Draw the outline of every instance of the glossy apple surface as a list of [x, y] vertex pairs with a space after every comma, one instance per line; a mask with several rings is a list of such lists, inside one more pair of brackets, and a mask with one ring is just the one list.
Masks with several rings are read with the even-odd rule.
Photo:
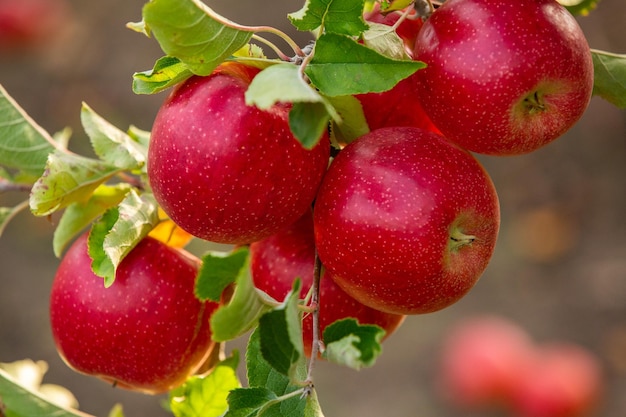
[[148, 177], [156, 199], [173, 221], [194, 236], [218, 243], [241, 244], [259, 240], [272, 234], [296, 220], [310, 207], [328, 163], [329, 143], [326, 134], [312, 150], [305, 149], [292, 135], [288, 123], [289, 105], [278, 104], [266, 112], [245, 104], [244, 95], [250, 82], [259, 70], [239, 63], [228, 63], [222, 65], [209, 77], [192, 77], [176, 88], [160, 109], [154, 122], [148, 157]]
[[448, 139], [473, 152], [496, 155], [510, 155], [527, 153], [536, 150], [562, 135], [579, 119], [588, 106], [593, 88], [593, 65], [587, 40], [573, 16], [554, 0], [511, 1], [507, 0], [448, 0], [432, 14], [421, 29], [416, 42], [415, 59], [425, 62], [429, 66], [417, 72], [420, 83], [420, 99], [428, 115]]
[[[299, 277], [302, 281], [301, 298], [305, 297], [313, 283], [315, 252], [312, 217], [309, 212], [291, 226], [268, 238], [250, 245], [250, 257], [252, 276], [256, 287], [270, 295], [278, 301], [282, 301], [291, 289], [295, 278]], [[322, 278], [320, 285], [320, 301], [319, 310], [320, 330], [322, 334], [324, 329], [335, 321], [350, 317], [357, 319], [362, 324], [371, 324], [378, 325], [386, 331], [385, 338], [392, 334], [404, 320], [404, 316], [386, 313], [366, 307], [349, 296], [326, 274]], [[310, 358], [312, 343], [312, 318], [309, 314], [303, 321], [303, 339], [305, 354]]]
[[596, 411], [603, 394], [603, 385], [602, 368], [598, 358], [589, 351], [582, 347], [571, 343], [559, 342], [552, 342], [538, 347], [535, 357], [535, 362], [520, 374], [519, 383], [514, 392], [514, 407], [519, 415], [523, 417], [583, 417], [593, 415]]
[[457, 301], [471, 289], [486, 267], [494, 249], [499, 227], [499, 204], [495, 188], [488, 174], [472, 155], [447, 141], [438, 134], [415, 128], [382, 128], [362, 136], [345, 147], [333, 161], [320, 187], [314, 210], [315, 241], [320, 259], [337, 284], [358, 301], [375, 309], [397, 314], [417, 314], [437, 311]]
[[497, 406], [504, 408], [509, 407], [512, 393], [519, 387], [520, 377], [533, 362], [535, 346], [528, 333], [518, 325], [502, 317], [488, 315], [468, 318], [456, 324], [447, 334], [442, 344], [438, 376], [440, 391], [445, 399], [463, 408], [484, 409]]
[[185, 252], [171, 248], [151, 238], [143, 239], [119, 265], [114, 283], [108, 288], [103, 287], [103, 279], [91, 272], [91, 260], [87, 252], [87, 234], [74, 242], [61, 261], [53, 282], [50, 299], [50, 315], [52, 332], [57, 349], [68, 365], [79, 372], [98, 377], [117, 386], [147, 393], [161, 393], [179, 385], [202, 364], [214, 345], [208, 320], [218, 304], [198, 301], [193, 291], [199, 261]]

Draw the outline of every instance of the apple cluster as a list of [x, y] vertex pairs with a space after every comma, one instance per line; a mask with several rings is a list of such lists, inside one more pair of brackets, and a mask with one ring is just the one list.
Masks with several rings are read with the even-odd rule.
[[456, 324], [447, 335], [442, 346], [439, 367], [439, 387], [443, 397], [461, 409], [484, 410], [497, 408], [507, 410], [520, 417], [580, 417], [594, 414], [603, 393], [602, 369], [598, 358], [584, 347], [569, 342], [551, 341], [537, 344], [519, 324], [498, 316], [486, 315], [467, 318]]
[[[197, 238], [216, 243], [250, 247], [250, 267], [255, 286], [277, 300], [283, 300], [297, 277], [303, 281], [302, 299], [314, 282], [316, 256], [322, 264], [319, 311], [321, 330], [336, 320], [348, 317], [384, 328], [388, 337], [408, 315], [431, 313], [450, 306], [469, 292], [485, 270], [495, 248], [500, 221], [499, 200], [491, 177], [472, 153], [511, 155], [530, 152], [559, 137], [579, 119], [590, 98], [594, 75], [588, 45], [573, 17], [554, 0], [448, 0], [425, 21], [414, 13], [370, 11], [364, 16], [367, 21], [393, 26], [411, 58], [428, 64], [386, 92], [356, 95], [370, 131], [348, 143], [337, 143], [326, 130], [312, 147], [304, 147], [294, 136], [288, 122], [292, 103], [278, 103], [265, 110], [246, 104], [245, 92], [261, 69], [237, 60], [224, 62], [208, 76], [192, 76], [176, 86], [155, 117], [148, 151], [147, 174], [150, 190], [161, 208], [176, 225]], [[208, 319], [218, 304], [198, 301], [192, 292], [199, 261], [190, 255], [151, 238], [145, 238], [118, 267], [114, 284], [106, 290], [91, 270], [86, 237], [82, 238], [67, 252], [57, 272], [51, 298], [52, 328], [60, 353], [73, 368], [145, 392], [160, 392], [176, 386], [200, 366], [213, 349]], [[311, 355], [311, 318], [303, 321], [306, 354]]]

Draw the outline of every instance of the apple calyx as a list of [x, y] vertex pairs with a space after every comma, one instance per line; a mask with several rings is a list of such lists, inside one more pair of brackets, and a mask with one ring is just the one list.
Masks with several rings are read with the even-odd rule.
[[527, 114], [531, 115], [537, 113], [542, 112], [546, 110], [546, 105], [544, 104], [543, 95], [538, 92], [540, 91], [536, 90], [525, 97], [522, 102], [523, 107]]

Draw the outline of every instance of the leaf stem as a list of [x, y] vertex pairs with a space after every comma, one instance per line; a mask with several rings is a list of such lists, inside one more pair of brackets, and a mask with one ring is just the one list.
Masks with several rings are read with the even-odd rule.
[[279, 49], [275, 44], [264, 38], [253, 33], [252, 38], [253, 39], [267, 46], [275, 52], [281, 60], [286, 61], [291, 61], [291, 57], [288, 56]]
[[31, 189], [34, 184], [16, 183], [12, 182], [2, 178], [0, 178], [0, 193], [12, 191], [25, 192], [30, 192]]

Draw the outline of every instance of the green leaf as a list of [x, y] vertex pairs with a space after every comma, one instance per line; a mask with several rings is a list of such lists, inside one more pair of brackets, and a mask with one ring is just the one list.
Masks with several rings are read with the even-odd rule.
[[295, 378], [297, 368], [303, 366], [304, 354], [301, 322], [302, 317], [298, 307], [301, 284], [301, 280], [296, 280], [293, 289], [287, 296], [281, 306], [263, 315], [260, 319], [258, 328], [263, 358], [277, 371], [289, 377], [291, 381], [298, 382]]
[[31, 177], [33, 182], [42, 174], [45, 168], [48, 156], [56, 148], [53, 138], [29, 116], [7, 92], [0, 84], [0, 165], [20, 171], [26, 176]]
[[594, 66], [594, 93], [618, 107], [623, 109], [626, 108], [626, 54], [621, 55], [597, 50], [592, 50], [592, 55]]
[[104, 283], [107, 288], [115, 281], [115, 270], [125, 257], [158, 223], [158, 205], [151, 194], [139, 195], [136, 190], [131, 189], [121, 203], [116, 207], [108, 210], [93, 226], [89, 236], [89, 253], [93, 261], [92, 268], [95, 274], [104, 278]]
[[[22, 373], [22, 377], [12, 369], [16, 363], [0, 365], [0, 399], [3, 407], [2, 411], [8, 416], [20, 417], [27, 416], [83, 417], [94, 417], [75, 409], [60, 405], [57, 400], [65, 396], [64, 403], [68, 399], [72, 402], [71, 393], [62, 387], [55, 389], [55, 396], [50, 395], [51, 390], [46, 390], [45, 384], [40, 386], [41, 379], [46, 371], [41, 369], [42, 360], [36, 363], [31, 361], [19, 361], [23, 367], [25, 362], [30, 362], [34, 367], [39, 369], [40, 374], [36, 376], [36, 380], [23, 379], [25, 375], [33, 375], [32, 369]], [[43, 363], [46, 370], [48, 364]]]
[[347, 366], [353, 369], [359, 369], [373, 366], [377, 358], [382, 352], [381, 342], [384, 336], [385, 332], [382, 328], [374, 325], [361, 325], [354, 319], [350, 318], [337, 321], [325, 328], [323, 338], [326, 348], [324, 355], [325, 358], [332, 362]]
[[384, 24], [374, 23], [369, 23], [369, 28], [362, 36], [364, 45], [381, 54], [394, 59], [403, 60], [410, 59], [406, 51], [403, 40], [399, 37], [393, 27]]
[[222, 62], [249, 42], [252, 36], [252, 32], [233, 28], [234, 24], [216, 13], [200, 0], [152, 0], [143, 7], [143, 19], [148, 29], [155, 37], [166, 54], [179, 59], [192, 73], [200, 75], [208, 75]]
[[264, 408], [269, 403], [274, 403], [278, 397], [271, 390], [260, 387], [253, 387], [251, 388], [242, 388], [234, 389], [228, 396], [228, 412], [224, 417], [244, 417], [257, 416], [260, 410]]
[[46, 169], [43, 174], [31, 189], [30, 206], [33, 214], [39, 216], [46, 216], [75, 202], [86, 201], [97, 187], [108, 180], [120, 170], [101, 161], [85, 157], [66, 151], [57, 150], [49, 155]]
[[331, 132], [335, 143], [346, 144], [367, 133], [370, 131], [367, 121], [365, 117], [361, 103], [355, 96], [337, 96], [328, 98], [331, 104], [340, 116], [339, 122], [334, 120], [331, 126]]
[[249, 86], [245, 94], [246, 104], [250, 105], [254, 105], [261, 109], [266, 110], [278, 102], [290, 103], [297, 102], [323, 102], [322, 96], [305, 81], [299, 71], [299, 67], [292, 64], [276, 64], [265, 69], [256, 75]]
[[225, 256], [221, 255], [208, 253], [202, 259], [202, 265], [199, 271], [196, 282], [195, 293], [200, 300], [220, 301], [221, 295], [227, 286], [235, 282], [238, 276], [242, 273], [242, 269], [246, 264], [249, 252], [247, 248], [243, 247], [237, 249]]
[[390, 89], [401, 80], [409, 76], [426, 65], [422, 62], [409, 60], [394, 60], [376, 52], [350, 38], [334, 34], [325, 34], [318, 39], [315, 48], [315, 55], [305, 70], [313, 85], [319, 89], [321, 93], [327, 96], [338, 96], [359, 94], [371, 92], [382, 92]]
[[558, 0], [559, 3], [569, 10], [572, 14], [577, 15], [586, 15], [594, 9], [595, 9], [600, 0]]
[[293, 134], [306, 149], [312, 149], [320, 140], [327, 129], [330, 118], [329, 111], [329, 103], [295, 103], [289, 113], [289, 122], [290, 128]]
[[193, 74], [186, 65], [177, 58], [166, 56], [157, 60], [153, 69], [133, 74], [133, 80], [132, 89], [135, 94], [154, 94], [162, 91], [182, 82]]
[[121, 183], [113, 186], [106, 185], [104, 184], [95, 189], [93, 194], [86, 202], [76, 202], [69, 205], [64, 212], [54, 232], [53, 241], [53, 249], [56, 257], [60, 257], [65, 248], [69, 242], [93, 221], [109, 209], [118, 205], [124, 198], [131, 188], [128, 184]]
[[306, 0], [304, 7], [298, 11], [290, 14], [288, 16], [293, 25], [299, 30], [304, 31], [312, 31], [322, 26], [326, 33], [334, 33], [352, 36], [358, 36], [368, 28], [363, 18], [364, 0]]
[[250, 273], [249, 260], [246, 256], [246, 262], [240, 270], [235, 282], [235, 288], [230, 302], [226, 305], [220, 307], [211, 317], [211, 326], [213, 339], [217, 342], [221, 342], [231, 340], [242, 335], [257, 325], [259, 318], [266, 312], [272, 309], [273, 305], [273, 301], [266, 295], [255, 288]]
[[170, 408], [175, 417], [219, 417], [224, 415], [228, 408], [227, 398], [230, 392], [240, 387], [241, 385], [237, 376], [236, 370], [238, 359], [238, 354], [235, 350], [234, 355], [237, 357], [232, 357], [225, 360], [216, 365], [214, 369], [207, 375], [189, 377], [182, 386], [175, 389], [170, 392]]
[[404, 9], [414, 2], [415, 0], [386, 0], [381, 2], [381, 11], [390, 12]]
[[147, 158], [147, 149], [142, 146], [127, 134], [114, 126], [96, 113], [84, 102], [81, 111], [81, 120], [84, 128], [91, 141], [93, 148], [95, 152], [101, 160], [110, 165], [121, 169], [130, 170], [139, 169], [145, 165]]

